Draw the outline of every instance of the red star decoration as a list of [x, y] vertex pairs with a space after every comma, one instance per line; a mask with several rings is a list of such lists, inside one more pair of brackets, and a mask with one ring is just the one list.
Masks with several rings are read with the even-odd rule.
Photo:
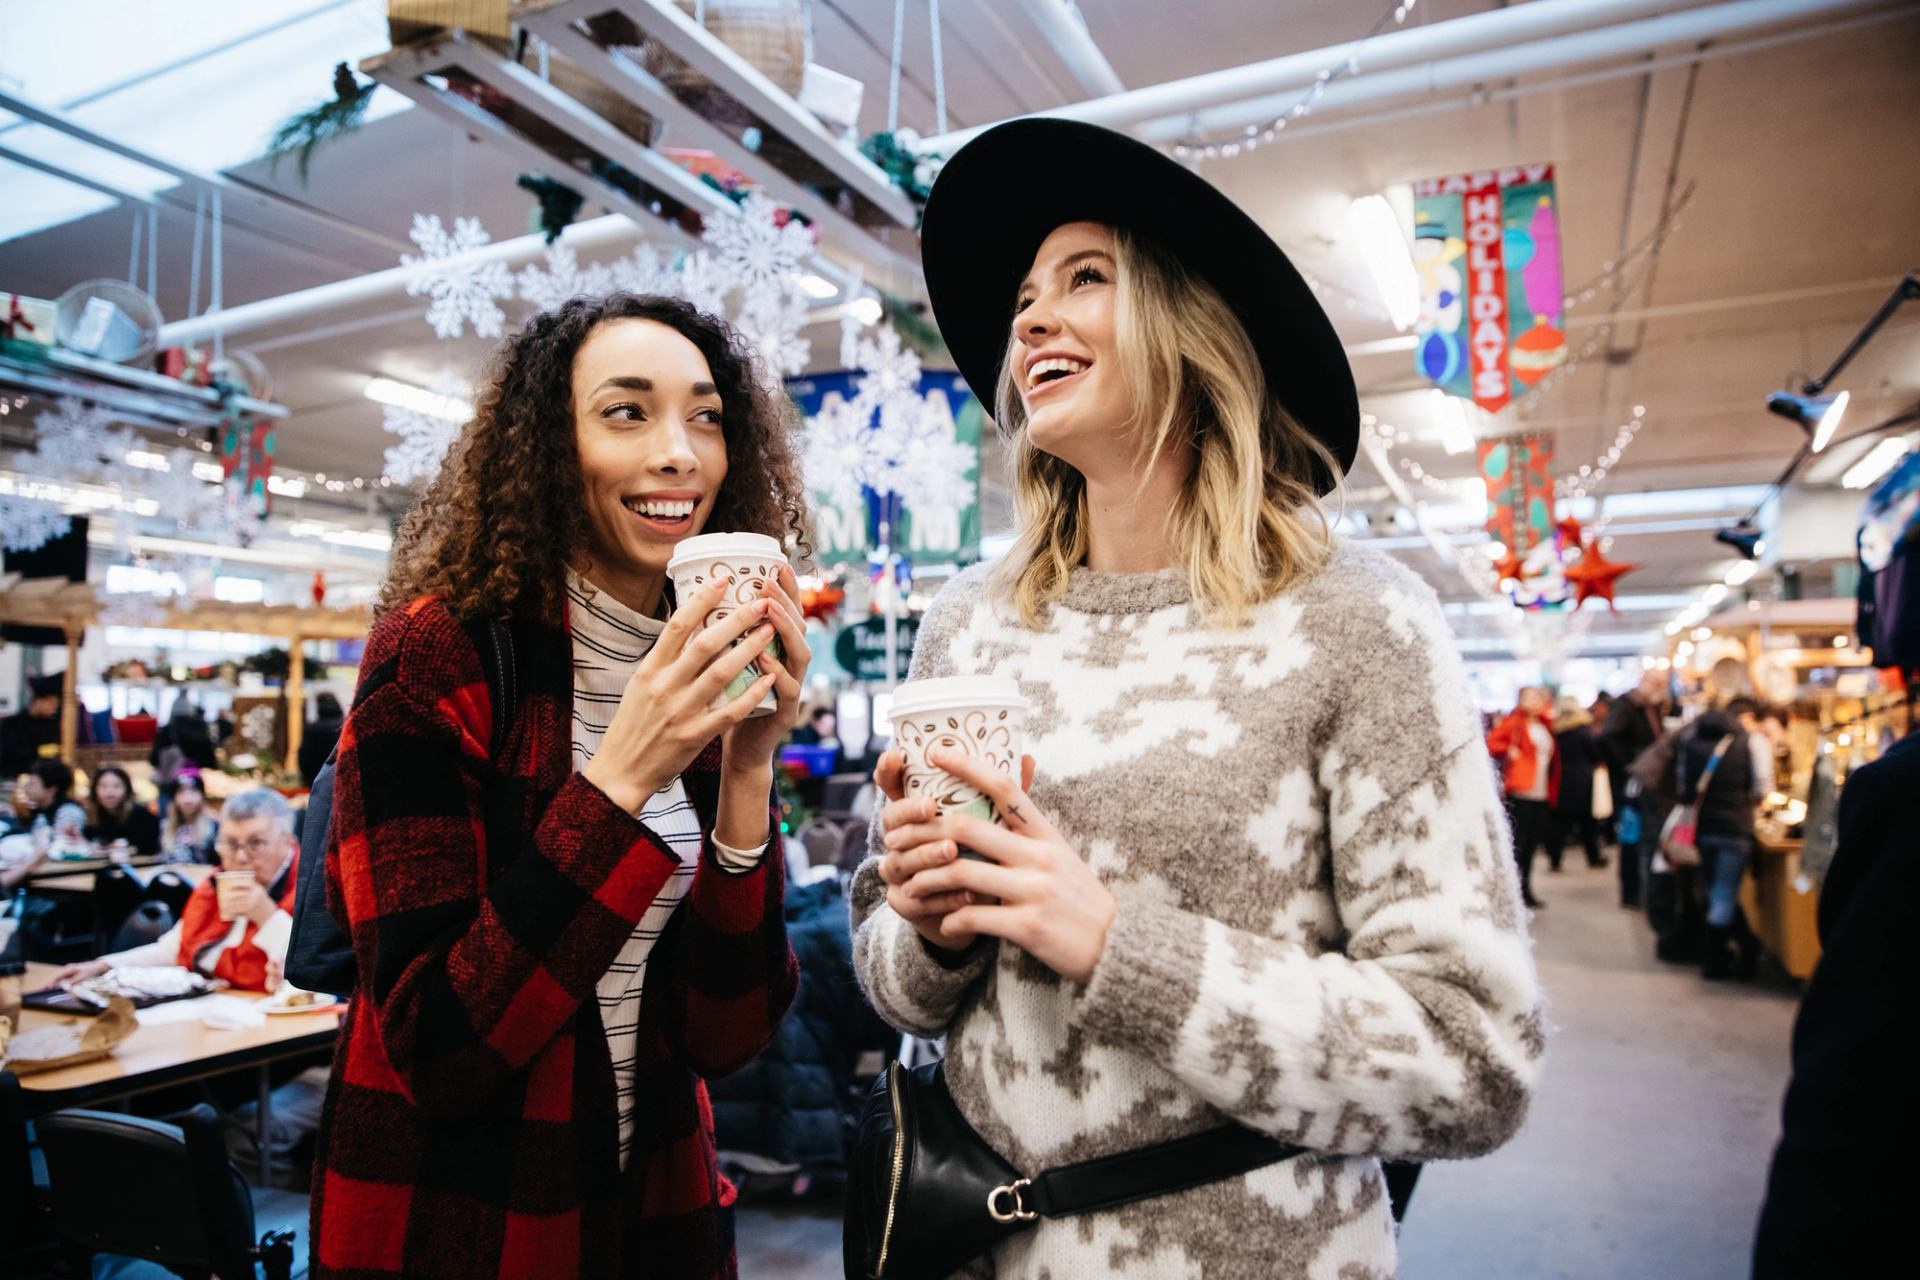
[[1601, 598], [1615, 612], [1614, 593], [1618, 579], [1639, 566], [1632, 563], [1608, 561], [1597, 545], [1587, 544], [1580, 558], [1564, 570], [1565, 578], [1574, 585], [1576, 594], [1575, 607], [1579, 608], [1590, 598]]
[[1511, 579], [1516, 580], [1522, 577], [1524, 565], [1523, 557], [1509, 549], [1505, 554], [1493, 561], [1493, 565], [1498, 581], [1504, 582]]
[[1567, 516], [1557, 521], [1554, 527], [1561, 541], [1563, 547], [1577, 547], [1582, 546], [1583, 530], [1579, 521], [1575, 517]]

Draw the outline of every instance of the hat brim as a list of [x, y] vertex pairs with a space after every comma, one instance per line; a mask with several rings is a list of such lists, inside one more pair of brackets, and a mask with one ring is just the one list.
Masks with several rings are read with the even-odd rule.
[[[922, 221], [922, 258], [935, 320], [970, 389], [989, 405], [996, 393], [1017, 290], [1043, 240], [1060, 225], [1085, 220], [1127, 229], [1149, 238], [1218, 291], [1236, 314], [1258, 353], [1268, 388], [1284, 407], [1333, 454], [1343, 473], [1352, 466], [1360, 436], [1358, 397], [1343, 346], [1316, 295], [1272, 238], [1213, 185], [1152, 147], [1110, 130], [1072, 120], [1027, 117], [994, 127], [968, 142], [947, 162], [931, 190]], [[1319, 476], [1319, 491], [1331, 489], [1333, 477]]]

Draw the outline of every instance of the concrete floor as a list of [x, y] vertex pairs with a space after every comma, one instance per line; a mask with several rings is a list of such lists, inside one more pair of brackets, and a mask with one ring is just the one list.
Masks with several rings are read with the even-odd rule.
[[[1561, 875], [1539, 870], [1535, 886], [1549, 906], [1535, 917], [1536, 955], [1551, 1002], [1549, 1053], [1529, 1120], [1513, 1143], [1485, 1160], [1429, 1167], [1423, 1174], [1402, 1232], [1402, 1275], [1408, 1280], [1735, 1280], [1748, 1274], [1750, 1244], [1778, 1125], [1796, 993], [1784, 980], [1708, 985], [1695, 972], [1658, 963], [1642, 916], [1619, 909], [1613, 872], [1570, 867]], [[841, 1275], [837, 1213], [830, 1203], [807, 1207], [745, 1207], [738, 1220], [739, 1269], [746, 1280], [830, 1280]]]

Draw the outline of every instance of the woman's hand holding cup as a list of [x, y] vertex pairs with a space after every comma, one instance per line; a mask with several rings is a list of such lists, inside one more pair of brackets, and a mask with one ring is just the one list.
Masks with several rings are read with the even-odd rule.
[[730, 579], [708, 581], [676, 608], [660, 637], [635, 670], [599, 748], [582, 775], [625, 811], [638, 814], [648, 799], [682, 773], [709, 742], [749, 716], [778, 679], [776, 673], [763, 672], [743, 693], [716, 709], [710, 705], [733, 678], [757, 660], [778, 631], [767, 615], [775, 602], [764, 599], [737, 610], [710, 627], [701, 628], [707, 613], [720, 603]]
[[725, 767], [734, 770], [770, 769], [773, 755], [798, 721], [803, 682], [811, 660], [796, 577], [791, 567], [783, 563], [776, 577], [767, 580], [762, 600], [770, 605], [765, 614], [780, 641], [781, 657], [771, 648], [764, 646], [753, 662], [763, 678], [771, 674], [777, 702], [774, 712], [738, 721], [727, 731], [723, 745]]
[[[929, 798], [905, 799], [906, 754], [896, 748], [881, 755], [876, 768], [875, 782], [889, 800], [880, 813], [886, 849], [878, 865], [881, 878], [888, 886], [887, 904], [931, 944], [947, 950], [963, 949], [975, 939], [973, 930], [943, 930], [948, 915], [963, 907], [989, 901], [962, 887], [938, 893], [909, 895], [904, 886], [920, 872], [946, 866], [960, 856], [959, 844], [941, 827], [935, 802]], [[1031, 785], [1034, 773], [1034, 759], [1022, 756], [1022, 790]]]

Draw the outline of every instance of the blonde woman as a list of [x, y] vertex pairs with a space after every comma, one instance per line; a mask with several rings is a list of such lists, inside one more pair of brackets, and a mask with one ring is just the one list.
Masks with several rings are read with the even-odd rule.
[[936, 317], [970, 386], [993, 389], [1013, 457], [1020, 536], [1005, 560], [953, 578], [923, 620], [912, 675], [1011, 675], [1031, 703], [1024, 787], [954, 757], [936, 762], [995, 798], [1003, 827], [901, 799], [899, 754], [883, 756], [876, 779], [889, 798], [854, 889], [857, 973], [881, 1013], [900, 1029], [947, 1038], [946, 1083], [962, 1116], [1011, 1166], [1027, 1175], [1237, 1123], [1305, 1151], [1252, 1169], [1070, 1218], [1041, 1218], [965, 1270], [1006, 1277], [1393, 1275], [1396, 1249], [1379, 1160], [1478, 1156], [1502, 1144], [1522, 1122], [1543, 1043], [1539, 999], [1500, 801], [1459, 660], [1434, 593], [1394, 561], [1334, 539], [1316, 499], [1336, 487], [1356, 448], [1358, 405], [1338, 337], [1282, 251], [1222, 194], [1147, 146], [1074, 121], [1025, 120], [985, 132], [948, 162], [925, 211], [924, 256]]

